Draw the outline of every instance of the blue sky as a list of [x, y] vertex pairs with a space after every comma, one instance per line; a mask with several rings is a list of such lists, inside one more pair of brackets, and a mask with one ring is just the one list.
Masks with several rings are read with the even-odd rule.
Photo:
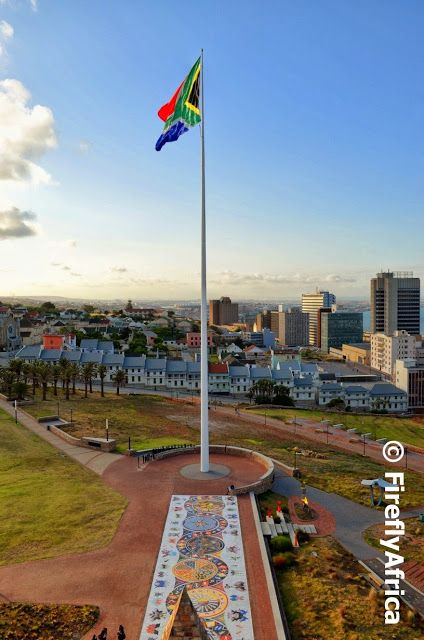
[[[342, 296], [367, 296], [369, 277], [381, 268], [410, 269], [423, 276], [424, 132], [423, 40], [424, 8], [422, 1], [333, 0], [286, 2], [171, 2], [75, 0], [71, 2], [0, 0], [0, 18], [14, 29], [3, 31], [0, 80], [17, 79], [32, 96], [20, 99], [26, 110], [42, 105], [43, 127], [27, 131], [17, 110], [17, 136], [32, 138], [18, 151], [37, 166], [22, 176], [0, 179], [0, 265], [3, 295], [44, 294], [102, 298], [196, 298], [199, 294], [199, 132], [195, 129], [157, 153], [153, 147], [163, 127], [155, 112], [170, 97], [204, 47], [205, 53], [205, 85], [209, 295], [230, 295], [238, 299], [291, 299], [320, 285]], [[34, 135], [51, 137], [34, 144]], [[36, 232], [28, 237], [21, 225]]]

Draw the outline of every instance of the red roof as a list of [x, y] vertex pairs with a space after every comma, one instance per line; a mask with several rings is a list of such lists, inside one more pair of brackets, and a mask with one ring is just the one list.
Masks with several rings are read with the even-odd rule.
[[228, 372], [228, 368], [227, 364], [219, 364], [209, 363], [209, 367], [208, 369], [209, 373], [213, 373], [218, 374], [222, 373], [223, 374], [227, 374]]

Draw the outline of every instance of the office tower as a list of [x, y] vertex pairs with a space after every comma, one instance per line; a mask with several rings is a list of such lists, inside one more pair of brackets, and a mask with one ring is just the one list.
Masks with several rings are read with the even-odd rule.
[[259, 313], [256, 315], [255, 326], [255, 330], [258, 331], [262, 331], [265, 329], [271, 329], [271, 311], [269, 310], [264, 310], [263, 312]]
[[396, 330], [404, 330], [413, 335], [420, 334], [420, 279], [413, 276], [413, 272], [384, 272], [371, 279], [371, 333], [384, 333], [391, 336]]
[[230, 297], [222, 297], [218, 300], [209, 300], [209, 323], [213, 325], [223, 325], [237, 323], [238, 321], [238, 303], [232, 303]]
[[363, 315], [359, 312], [344, 312], [346, 311], [336, 312], [330, 313], [323, 313], [321, 316], [321, 347], [322, 351], [328, 352], [330, 348], [341, 348], [343, 344], [353, 344], [362, 342], [363, 328]]
[[292, 307], [285, 311], [274, 312], [275, 316], [278, 321], [278, 330], [277, 337], [280, 344], [288, 346], [304, 346], [309, 344], [309, 314], [303, 313], [300, 307]]
[[311, 345], [318, 346], [318, 311], [322, 308], [331, 308], [336, 303], [336, 299], [335, 295], [327, 291], [317, 291], [314, 293], [306, 294], [302, 294], [302, 312], [309, 314], [309, 344]]

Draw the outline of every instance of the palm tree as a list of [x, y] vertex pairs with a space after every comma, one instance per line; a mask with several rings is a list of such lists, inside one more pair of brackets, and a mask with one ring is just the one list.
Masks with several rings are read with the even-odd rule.
[[36, 386], [38, 382], [39, 364], [37, 361], [33, 361], [35, 362], [30, 363], [30, 375], [32, 379], [32, 395], [35, 396], [35, 392]]
[[48, 384], [52, 377], [52, 368], [50, 364], [45, 362], [40, 362], [38, 366], [38, 376], [37, 376], [41, 383], [42, 387], [42, 399], [44, 402], [47, 398], [47, 392]]
[[31, 364], [26, 362], [24, 362], [24, 364], [22, 366], [22, 370], [23, 380], [26, 385], [31, 374]]
[[106, 365], [100, 364], [97, 368], [97, 373], [100, 379], [101, 389], [101, 397], [104, 397], [104, 380], [106, 376], [107, 372], [107, 368]]
[[15, 382], [15, 372], [9, 369], [4, 369], [1, 371], [2, 387], [6, 392], [8, 399], [10, 399], [12, 395], [12, 387]]
[[81, 367], [80, 372], [80, 374], [85, 386], [85, 392], [84, 397], [87, 398], [88, 396], [88, 386], [91, 373], [90, 363], [86, 363]]
[[15, 396], [17, 400], [24, 400], [27, 393], [27, 385], [25, 382], [21, 381], [16, 381], [13, 385], [12, 389]]
[[70, 384], [72, 377], [71, 368], [68, 362], [68, 366], [65, 367], [63, 373], [62, 373], [64, 385], [65, 385], [65, 394], [66, 400], [69, 400], [70, 390]]
[[60, 376], [62, 383], [62, 389], [65, 389], [66, 379], [66, 372], [70, 365], [69, 361], [63, 358], [61, 358], [59, 362], [60, 372]]
[[114, 374], [113, 379], [117, 389], [117, 395], [119, 395], [121, 386], [124, 386], [126, 380], [126, 376], [124, 370], [120, 369]]
[[71, 363], [69, 367], [70, 376], [72, 381], [72, 394], [74, 395], [76, 392], [76, 379], [81, 375], [81, 371], [80, 366], [76, 363]]
[[22, 368], [24, 364], [24, 360], [17, 358], [19, 359], [14, 359], [9, 362], [9, 370], [13, 373], [15, 377], [17, 382], [19, 383], [22, 372]]
[[51, 373], [53, 381], [54, 389], [54, 395], [57, 396], [57, 387], [58, 381], [61, 375], [61, 369], [60, 365], [56, 364], [52, 364], [54, 365], [51, 368]]

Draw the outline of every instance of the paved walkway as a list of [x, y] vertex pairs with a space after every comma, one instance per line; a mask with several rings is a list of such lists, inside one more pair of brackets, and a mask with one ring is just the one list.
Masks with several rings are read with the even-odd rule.
[[[69, 555], [56, 558], [0, 567], [0, 594], [12, 601], [54, 602], [98, 605], [101, 610], [101, 617], [96, 626], [85, 638], [89, 640], [105, 626], [112, 630], [122, 623], [130, 640], [138, 639], [171, 495], [176, 494], [225, 494], [228, 484], [239, 485], [256, 479], [264, 470], [249, 459], [215, 454], [211, 455], [211, 462], [230, 466], [230, 475], [222, 479], [200, 483], [183, 477], [178, 471], [182, 466], [198, 462], [197, 454], [186, 454], [148, 463], [139, 471], [135, 459], [123, 456], [105, 469], [102, 478], [107, 484], [127, 497], [129, 503], [115, 536], [108, 546], [89, 553]], [[253, 514], [250, 499], [248, 495], [239, 497], [238, 501], [250, 594], [255, 640], [277, 640], [274, 619], [256, 530], [253, 524]]]
[[[40, 424], [37, 420], [21, 409], [18, 409], [18, 422], [36, 434], [56, 448], [59, 449], [78, 462], [100, 475], [113, 463], [124, 456], [118, 454], [107, 453], [73, 445], [67, 442], [47, 429], [46, 424]], [[15, 416], [14, 409], [8, 402], [0, 399], [0, 408], [13, 417]]]

